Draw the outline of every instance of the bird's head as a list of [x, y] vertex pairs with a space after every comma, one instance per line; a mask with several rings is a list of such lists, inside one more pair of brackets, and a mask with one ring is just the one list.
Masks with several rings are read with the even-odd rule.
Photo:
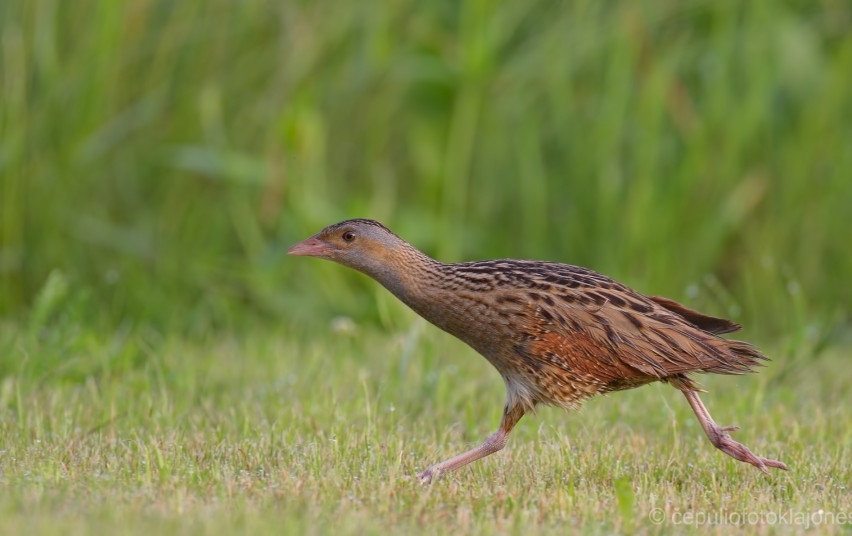
[[344, 221], [327, 227], [315, 235], [290, 247], [287, 253], [291, 255], [309, 256], [328, 259], [358, 270], [375, 277], [388, 270], [402, 252], [413, 250], [412, 247], [379, 222], [366, 219], [355, 219]]

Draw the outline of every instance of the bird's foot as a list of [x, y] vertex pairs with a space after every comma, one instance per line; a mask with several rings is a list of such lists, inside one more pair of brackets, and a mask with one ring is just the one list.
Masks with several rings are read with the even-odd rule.
[[443, 474], [443, 472], [438, 465], [433, 465], [428, 468], [422, 472], [417, 474], [418, 479], [422, 485], [427, 485], [433, 482], [438, 480]]
[[712, 443], [723, 452], [736, 459], [753, 465], [765, 473], [769, 474], [768, 467], [770, 467], [784, 470], [788, 470], [787, 466], [782, 462], [758, 456], [753, 453], [744, 445], [734, 440], [727, 432], [739, 430], [739, 426], [725, 426], [723, 427], [715, 426], [708, 431], [708, 435]]

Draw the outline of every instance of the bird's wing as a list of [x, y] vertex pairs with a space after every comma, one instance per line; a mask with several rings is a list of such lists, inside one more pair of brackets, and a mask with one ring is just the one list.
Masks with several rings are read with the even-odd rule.
[[647, 298], [666, 309], [674, 313], [700, 329], [715, 334], [721, 334], [734, 332], [741, 329], [740, 325], [729, 320], [704, 314], [684, 306], [676, 301], [664, 297], [656, 296], [648, 296]]
[[722, 319], [711, 322], [703, 319], [711, 318], [666, 299], [650, 299], [620, 285], [617, 289], [573, 288], [552, 289], [548, 292], [528, 292], [529, 299], [522, 314], [527, 319], [519, 323], [521, 335], [515, 350], [527, 360], [537, 360], [543, 366], [557, 367], [567, 371], [583, 371], [587, 381], [595, 380], [614, 389], [624, 388], [689, 372], [707, 372], [731, 374], [747, 372], [764, 357], [748, 343], [725, 340], [697, 327], [703, 322], [708, 323], [718, 332], [730, 331], [734, 324]]

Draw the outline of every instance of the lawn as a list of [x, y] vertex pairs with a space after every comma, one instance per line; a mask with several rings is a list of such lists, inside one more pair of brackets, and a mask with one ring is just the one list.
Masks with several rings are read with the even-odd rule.
[[720, 424], [740, 424], [736, 437], [759, 454], [787, 462], [791, 471], [765, 475], [714, 450], [679, 392], [658, 384], [593, 400], [573, 415], [548, 407], [522, 420], [506, 449], [423, 488], [414, 473], [485, 438], [498, 424], [503, 394], [502, 381], [484, 360], [457, 341], [412, 317], [407, 329], [389, 333], [341, 321], [324, 329], [264, 331], [238, 336], [227, 334], [194, 341], [153, 333], [97, 333], [69, 324], [32, 338], [15, 325], [3, 325], [3, 351], [16, 357], [18, 368], [5, 375], [0, 390], [0, 524], [5, 534], [296, 533], [419, 533], [452, 534], [666, 532], [712, 529], [725, 534], [734, 523], [757, 533], [799, 533], [807, 524], [827, 533], [848, 533], [852, 511], [852, 474], [848, 462], [852, 440], [845, 390], [852, 380], [843, 352], [829, 351], [818, 357], [786, 354], [771, 346], [764, 348], [776, 359], [757, 375], [703, 378], [704, 400]]

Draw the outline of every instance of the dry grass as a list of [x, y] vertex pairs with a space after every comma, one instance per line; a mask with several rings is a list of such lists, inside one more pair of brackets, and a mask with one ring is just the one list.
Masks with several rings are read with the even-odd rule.
[[[460, 533], [669, 532], [712, 522], [719, 533], [729, 530], [718, 523], [746, 524], [751, 531], [798, 533], [814, 514], [852, 516], [852, 474], [848, 465], [852, 432], [840, 391], [852, 377], [839, 352], [784, 380], [779, 373], [796, 365], [793, 358], [781, 356], [759, 376], [705, 379], [707, 404], [720, 423], [742, 425], [737, 437], [758, 453], [786, 461], [792, 471], [768, 476], [722, 455], [710, 446], [682, 397], [668, 386], [656, 385], [595, 400], [573, 416], [548, 408], [522, 422], [506, 450], [423, 489], [411, 476], [420, 468], [482, 440], [497, 425], [503, 394], [499, 377], [475, 353], [444, 335], [416, 328], [397, 337], [361, 332], [334, 335], [321, 342], [302, 342], [303, 336], [260, 333], [242, 339], [224, 338], [195, 343], [144, 336], [83, 336], [63, 369], [39, 369], [39, 352], [49, 361], [50, 348], [5, 329], [12, 356], [24, 357], [17, 373], [6, 376], [0, 389], [0, 520], [1, 531], [8, 534], [159, 533], [229, 534], [268, 531], [300, 533], [382, 533], [393, 532]], [[830, 533], [846, 532], [850, 524], [830, 523], [826, 516], [820, 529]], [[143, 349], [135, 367], [124, 367], [120, 361], [135, 355], [128, 347]]]

